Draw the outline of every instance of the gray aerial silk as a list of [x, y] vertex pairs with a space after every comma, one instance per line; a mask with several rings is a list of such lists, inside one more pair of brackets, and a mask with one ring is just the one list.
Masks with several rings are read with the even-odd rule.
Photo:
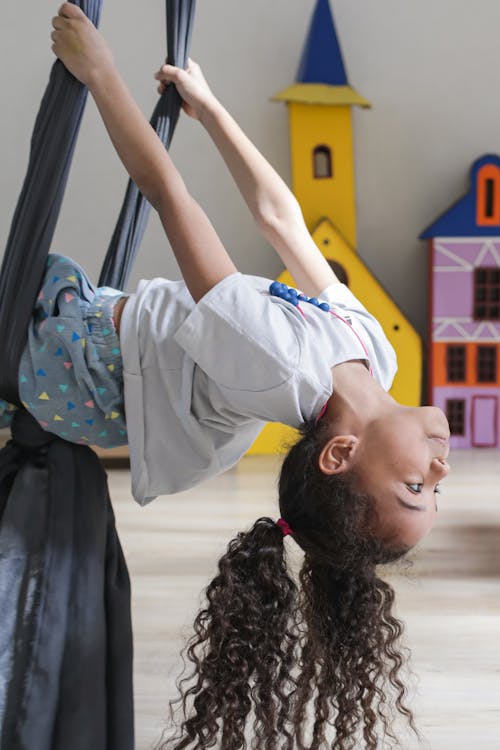
[[[104, 470], [95, 454], [87, 447], [70, 444], [44, 431], [22, 407], [14, 415], [11, 439], [0, 455], [0, 750], [133, 750], [132, 640], [129, 577], [115, 526]], [[26, 341], [31, 312], [38, 293], [64, 193], [88, 91], [57, 61], [53, 66], [33, 131], [28, 169], [11, 227], [0, 273], [0, 397], [19, 405], [17, 382], [19, 361]], [[134, 184], [130, 183], [99, 282], [123, 289], [146, 225], [149, 206]], [[166, 0], [168, 61], [185, 67], [194, 15], [195, 0]], [[167, 148], [180, 112], [180, 100], [174, 88], [170, 86], [159, 100], [151, 121]], [[102, 0], [75, 0], [96, 26], [99, 20]]]
[[[149, 204], [133, 182], [129, 181], [124, 201], [114, 233], [103, 266], [98, 284], [120, 289], [125, 287], [135, 256], [145, 230], [150, 209]], [[186, 68], [194, 18], [195, 0], [167, 0], [167, 38], [168, 62], [182, 68]], [[168, 150], [171, 140], [180, 112], [181, 100], [174, 86], [169, 86], [160, 98], [155, 108], [150, 123]]]

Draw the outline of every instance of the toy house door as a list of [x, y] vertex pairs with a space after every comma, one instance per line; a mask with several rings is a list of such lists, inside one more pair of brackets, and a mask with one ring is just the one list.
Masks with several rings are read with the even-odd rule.
[[494, 396], [474, 396], [472, 400], [472, 445], [475, 447], [496, 447], [498, 444], [498, 398]]

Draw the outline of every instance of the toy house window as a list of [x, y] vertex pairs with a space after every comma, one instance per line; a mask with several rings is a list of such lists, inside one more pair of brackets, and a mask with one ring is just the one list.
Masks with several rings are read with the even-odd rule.
[[480, 383], [495, 383], [497, 379], [497, 350], [496, 346], [478, 346], [477, 353], [477, 381]]
[[446, 413], [449, 424], [451, 435], [465, 436], [465, 400], [461, 399], [450, 399], [446, 401]]
[[478, 226], [491, 226], [500, 225], [500, 170], [497, 166], [489, 164], [484, 166], [479, 170], [477, 178], [477, 194], [476, 217]]
[[465, 346], [457, 346], [453, 345], [447, 347], [446, 356], [446, 360], [447, 378], [448, 382], [462, 382], [466, 380], [466, 351]]
[[496, 268], [476, 268], [474, 274], [474, 320], [500, 320], [500, 269]]
[[492, 218], [494, 214], [495, 185], [495, 181], [492, 179], [486, 179], [485, 182], [485, 216], [488, 218]]
[[313, 154], [313, 173], [315, 179], [325, 179], [333, 177], [332, 155], [331, 150], [328, 146], [323, 145], [315, 147]]

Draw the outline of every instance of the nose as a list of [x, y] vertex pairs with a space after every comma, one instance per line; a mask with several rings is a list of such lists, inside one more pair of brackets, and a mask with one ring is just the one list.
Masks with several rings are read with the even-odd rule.
[[442, 458], [437, 457], [432, 460], [431, 465], [433, 472], [440, 480], [445, 478], [449, 473], [450, 467], [446, 460]]

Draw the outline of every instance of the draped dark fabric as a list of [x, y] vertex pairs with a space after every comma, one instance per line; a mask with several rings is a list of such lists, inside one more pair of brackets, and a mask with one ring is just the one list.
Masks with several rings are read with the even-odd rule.
[[[103, 266], [99, 280], [99, 284], [121, 289], [125, 287], [138, 248], [145, 230], [150, 208], [149, 204], [133, 182], [129, 181], [122, 209]], [[166, 6], [167, 20], [167, 38], [168, 62], [179, 67], [186, 67], [194, 17], [195, 5], [194, 0], [167, 0]], [[169, 86], [159, 99], [150, 121], [163, 143], [168, 149], [180, 113], [181, 101], [175, 87]]]
[[95, 750], [133, 750], [132, 635], [130, 616], [130, 589], [127, 570], [116, 532], [103, 469], [95, 453], [87, 447], [70, 444], [45, 432], [27, 412], [18, 409], [13, 420], [12, 440], [4, 450], [0, 464], [0, 505], [2, 512], [0, 531], [0, 610], [2, 614], [0, 665], [1, 669], [0, 712], [2, 719], [0, 750]]
[[[96, 455], [87, 447], [68, 443], [44, 431], [31, 416], [20, 407], [14, 414], [11, 439], [0, 455], [0, 750], [134, 750], [130, 586], [127, 568], [115, 527], [105, 473]], [[17, 382], [19, 363], [26, 341], [30, 317], [40, 287], [65, 188], [87, 94], [86, 89], [71, 76], [60, 62], [54, 63], [33, 131], [28, 169], [11, 226], [0, 275], [0, 397], [19, 406]], [[131, 182], [101, 275], [101, 283], [120, 288], [124, 286], [146, 225], [149, 206]], [[194, 0], [166, 0], [168, 58], [173, 64], [185, 65], [194, 14]], [[180, 99], [172, 86], [161, 97], [150, 122], [168, 147], [180, 112]], [[99, 20], [102, 0], [74, 0], [96, 25]]]

